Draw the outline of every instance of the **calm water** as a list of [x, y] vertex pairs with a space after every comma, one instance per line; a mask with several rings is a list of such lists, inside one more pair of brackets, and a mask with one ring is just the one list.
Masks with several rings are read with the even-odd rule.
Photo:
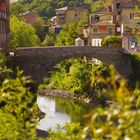
[[92, 110], [92, 106], [90, 106], [86, 104], [70, 99], [52, 98], [45, 96], [38, 96], [37, 99], [37, 103], [41, 111], [45, 113], [45, 117], [39, 121], [37, 128], [38, 129], [46, 131], [50, 129], [51, 129], [55, 130], [57, 125], [64, 126], [65, 123], [76, 122], [81, 122], [79, 123], [83, 124], [87, 121], [84, 116], [84, 115], [88, 113]]

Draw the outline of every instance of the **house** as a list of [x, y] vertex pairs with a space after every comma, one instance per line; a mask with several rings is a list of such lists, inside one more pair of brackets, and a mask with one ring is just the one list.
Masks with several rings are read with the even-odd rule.
[[0, 51], [1, 49], [4, 54], [8, 54], [9, 52], [9, 0], [1, 0], [0, 3]]
[[76, 38], [75, 41], [75, 46], [84, 46], [84, 40], [83, 40], [80, 38]]
[[112, 13], [112, 9], [109, 7], [108, 9], [104, 8], [105, 9], [101, 9], [90, 15], [89, 24], [84, 26], [83, 33], [85, 39], [85, 43], [87, 46], [87, 44], [91, 46], [101, 46], [101, 42], [103, 38], [107, 36], [116, 35], [116, 23], [115, 25]]
[[140, 39], [139, 41], [140, 35], [140, 13], [139, 9], [135, 8], [138, 7], [140, 7], [140, 2], [138, 0], [134, 0], [130, 2], [129, 2], [121, 7], [121, 27], [122, 43], [122, 47], [126, 49], [132, 51], [130, 50], [134, 51], [133, 50], [135, 51], [140, 49]]
[[59, 25], [68, 24], [66, 23], [71, 23], [71, 22], [80, 20], [85, 17], [88, 16], [88, 10], [86, 8], [82, 7], [67, 6], [65, 7], [63, 7], [55, 10], [57, 19]]
[[77, 7], [69, 6], [65, 6], [67, 7], [63, 7], [55, 10], [56, 14], [56, 16], [52, 17], [50, 23], [50, 29], [48, 29], [56, 34], [60, 34], [59, 33], [63, 27], [64, 24], [72, 23], [73, 21], [77, 21], [82, 19], [83, 18], [88, 16], [88, 10], [86, 8], [82, 7]]
[[59, 25], [57, 16], [55, 16], [51, 18], [50, 27], [49, 31], [52, 32], [56, 33], [54, 34], [59, 34], [62, 28], [60, 25]]
[[140, 43], [140, 42], [138, 38], [140, 38], [140, 11], [136, 9], [136, 7], [140, 7], [140, 2], [137, 0], [113, 0], [111, 5], [109, 5], [105, 8], [101, 9], [90, 15], [89, 19], [89, 24], [84, 26], [83, 29], [83, 34], [85, 42], [85, 45], [96, 46], [101, 46], [101, 42], [104, 37], [114, 35], [122, 36], [122, 47], [132, 50], [136, 50], [136, 45], [139, 49]]

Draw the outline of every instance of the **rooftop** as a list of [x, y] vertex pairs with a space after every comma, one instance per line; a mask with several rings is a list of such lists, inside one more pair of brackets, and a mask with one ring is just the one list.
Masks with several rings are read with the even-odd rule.
[[91, 24], [94, 25], [110, 25], [115, 26], [115, 24], [111, 21], [113, 20], [101, 20], [103, 21], [98, 21], [98, 22]]
[[87, 10], [87, 9], [83, 7], [79, 7], [69, 6], [65, 6], [67, 7], [63, 7], [55, 10], [56, 11], [60, 11], [73, 10]]

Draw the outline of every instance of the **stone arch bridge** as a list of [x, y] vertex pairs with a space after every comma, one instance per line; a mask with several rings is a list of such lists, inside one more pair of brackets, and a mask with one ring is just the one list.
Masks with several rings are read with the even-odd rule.
[[100, 47], [78, 46], [74, 46], [60, 47], [54, 46], [52, 47], [48, 47], [28, 48], [18, 48], [15, 52], [14, 57], [12, 57], [14, 67], [17, 66], [19, 66], [19, 68], [24, 70], [25, 74], [28, 75], [32, 76], [33, 80], [37, 81], [39, 83], [41, 82], [43, 78], [49, 70], [53, 68], [53, 66], [54, 66], [61, 61], [69, 58], [73, 58], [86, 56], [91, 58], [95, 58], [109, 65], [112, 64], [113, 64], [117, 71], [121, 74], [127, 77], [131, 74], [132, 70], [129, 59], [128, 54], [123, 48]]

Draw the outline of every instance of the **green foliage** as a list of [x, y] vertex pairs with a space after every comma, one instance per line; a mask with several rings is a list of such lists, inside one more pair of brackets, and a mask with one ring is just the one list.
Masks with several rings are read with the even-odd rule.
[[67, 0], [69, 1], [63, 0], [50, 0], [46, 1], [42, 0], [18, 0], [18, 2], [11, 4], [11, 14], [14, 15], [18, 15], [25, 12], [30, 11], [35, 13], [41, 16], [42, 17], [46, 17], [46, 19], [48, 19], [54, 16], [55, 14], [55, 9], [66, 6], [83, 6], [83, 4], [86, 8], [87, 6], [87, 4], [83, 1], [85, 0], [74, 1], [76, 0]]
[[40, 17], [39, 17], [34, 21], [36, 22], [32, 23], [32, 25], [34, 28], [36, 32], [36, 35], [41, 39], [39, 40], [43, 40], [45, 32], [44, 34], [44, 27], [45, 23], [43, 19]]
[[66, 25], [65, 26], [61, 32], [59, 34], [56, 41], [55, 45], [60, 46], [61, 46], [75, 45], [75, 39], [79, 36], [78, 29], [78, 24], [76, 21], [75, 23], [71, 23]]
[[55, 37], [53, 33], [51, 33], [47, 36], [46, 36], [45, 40], [41, 43], [41, 45], [46, 46], [54, 46], [55, 41]]
[[140, 131], [139, 129], [140, 125], [139, 123], [140, 119], [140, 111], [138, 110], [134, 110], [129, 108], [128, 105], [123, 106], [123, 107], [118, 104], [112, 106], [108, 109], [99, 108], [95, 110], [94, 110], [91, 121], [90, 125], [87, 126], [84, 130], [83, 138], [88, 137], [92, 137], [96, 139], [102, 140], [103, 139], [119, 140], [127, 139], [125, 138], [132, 140], [138, 140]]
[[101, 140], [104, 139], [109, 139], [113, 140], [124, 139], [137, 140], [139, 137], [140, 129], [139, 131], [140, 125], [139, 123], [140, 119], [139, 114], [140, 116], [139, 103], [140, 91], [137, 87], [134, 91], [129, 91], [127, 87], [127, 83], [124, 79], [119, 76], [117, 76], [115, 72], [111, 67], [111, 71], [110, 78], [103, 78], [99, 80], [105, 84], [107, 88], [105, 89], [103, 95], [108, 94], [111, 98], [111, 99], [115, 101], [113, 104], [106, 108], [98, 108], [94, 110], [92, 114], [90, 114], [86, 117], [91, 117], [91, 123], [84, 129], [83, 134], [83, 138], [88, 137], [90, 137]]
[[121, 47], [122, 45], [122, 38], [119, 36], [108, 36], [104, 38], [101, 43], [102, 46], [117, 47]]
[[11, 18], [10, 24], [11, 34], [11, 40], [10, 44], [12, 48], [23, 47], [29, 47], [38, 45], [40, 42], [40, 40], [39, 39], [35, 33], [35, 29], [30, 25], [26, 24], [25, 22], [21, 21], [14, 16], [12, 17]]
[[[105, 108], [101, 108], [99, 107], [92, 112], [86, 115], [86, 119], [91, 120], [84, 128], [78, 129], [76, 136], [79, 136], [72, 139], [76, 140], [78, 139], [83, 140], [87, 139], [104, 140], [104, 139], [111, 140], [126, 140], [124, 139], [133, 140], [137, 140], [139, 139], [140, 129], [140, 100], [140, 91], [137, 87], [136, 89], [132, 91], [128, 90], [126, 80], [116, 74], [116, 73], [111, 66], [110, 71], [110, 77], [105, 77], [99, 78], [99, 82], [105, 83], [106, 87], [103, 93], [104, 95], [108, 94], [111, 98], [113, 101], [111, 105]], [[64, 131], [57, 132], [53, 132], [51, 136], [52, 138], [56, 137], [59, 139], [66, 139], [64, 138], [71, 139], [66, 131], [70, 131], [68, 129], [64, 129]], [[72, 125], [72, 127], [76, 127], [74, 126]], [[61, 137], [59, 137], [60, 135], [61, 133]]]
[[59, 71], [52, 72], [51, 77], [49, 78], [44, 78], [47, 80], [44, 80], [44, 84], [39, 87], [42, 88], [53, 88], [64, 89], [69, 91], [77, 97], [94, 97], [94, 92], [99, 89], [99, 84], [96, 84], [97, 78], [100, 75], [106, 70], [105, 66], [102, 65], [98, 66], [93, 65], [89, 63], [86, 58], [82, 59], [72, 59], [66, 60], [57, 65], [59, 70]]
[[91, 3], [90, 7], [90, 11], [93, 12], [94, 12], [101, 9], [102, 8], [104, 8], [105, 0], [97, 0], [99, 1], [95, 1]]
[[36, 95], [30, 92], [30, 88], [26, 85], [32, 81], [28, 78], [22, 75], [22, 71], [18, 71], [14, 79], [9, 75], [13, 75], [11, 70], [7, 69], [4, 65], [3, 57], [0, 57], [0, 65], [1, 69], [0, 78], [0, 139], [11, 139], [15, 140], [20, 139], [30, 139], [35, 140], [36, 138], [36, 126], [38, 113], [38, 109], [36, 104], [35, 103]]
[[10, 9], [11, 15], [19, 16], [20, 13], [24, 13], [28, 11], [28, 7], [26, 6], [22, 6], [24, 5], [18, 2], [15, 3], [13, 3], [10, 5]]
[[90, 73], [89, 69], [91, 69], [91, 66], [87, 64], [87, 63], [82, 60], [70, 59], [71, 60], [67, 60], [59, 64], [60, 72], [52, 72], [52, 75], [48, 85], [50, 88], [55, 87], [62, 89], [64, 89], [68, 90], [72, 93], [76, 95], [74, 96], [79, 96], [86, 92], [87, 89], [88, 91], [89, 81], [90, 80], [86, 80], [90, 78]]
[[87, 24], [88, 24], [88, 20], [90, 20], [88, 18], [90, 17], [86, 17], [82, 19], [81, 19], [78, 24], [78, 26], [83, 26]]
[[80, 133], [82, 130], [80, 124], [74, 123], [70, 123], [72, 124], [66, 124], [63, 129], [60, 127], [59, 126], [57, 132], [52, 131], [51, 130], [50, 135], [47, 139], [48, 140], [67, 140], [65, 139], [70, 140], [78, 140], [80, 137]]

